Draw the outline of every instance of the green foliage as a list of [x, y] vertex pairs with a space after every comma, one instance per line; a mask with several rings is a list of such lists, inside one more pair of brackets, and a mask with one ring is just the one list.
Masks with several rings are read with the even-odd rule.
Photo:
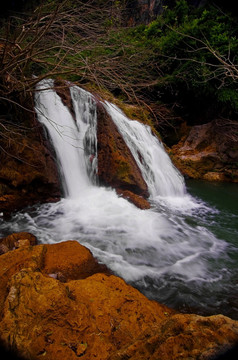
[[196, 9], [190, 8], [185, 0], [179, 0], [173, 9], [168, 9], [160, 16], [146, 27], [144, 29], [134, 30], [136, 37], [140, 34], [141, 42], [145, 42], [147, 48], [153, 49], [153, 56], [150, 61], [159, 66], [158, 80], [157, 89], [164, 94], [164, 98], [169, 97], [174, 93], [178, 98], [182, 99], [185, 92], [194, 93], [196, 100], [200, 97], [208, 96], [224, 108], [231, 108], [235, 111], [238, 111], [237, 85], [237, 65], [238, 43], [237, 35], [238, 31], [238, 27], [231, 15], [225, 14], [218, 9], [212, 6]]
[[[203, 103], [207, 102], [207, 107], [211, 104], [226, 115], [236, 114], [238, 110], [237, 86], [238, 74], [237, 58], [238, 50], [238, 26], [231, 14], [226, 14], [212, 5], [195, 9], [189, 6], [187, 1], [179, 0], [173, 9], [166, 8], [163, 13], [148, 25], [140, 25], [133, 28], [111, 30], [105, 48], [98, 52], [94, 51], [90, 54], [94, 58], [107, 55], [113, 62], [115, 58], [120, 59], [122, 64], [126, 58], [127, 64], [124, 69], [124, 75], [129, 84], [134, 85], [142, 80], [146, 84], [154, 83], [151, 93], [158, 93], [162, 102], [179, 102], [184, 108], [185, 113], [188, 106], [187, 101], [199, 102], [203, 98]], [[132, 67], [131, 60], [134, 62]], [[189, 95], [188, 100], [185, 98]]]
[[[148, 25], [139, 25], [131, 28], [123, 27], [123, 11], [126, 1], [87, 1], [71, 0], [63, 1], [47, 0], [39, 11], [32, 14], [30, 19], [18, 16], [12, 20], [11, 27], [2, 30], [0, 38], [6, 37], [6, 50], [2, 59], [0, 74], [0, 91], [5, 95], [10, 85], [6, 81], [11, 81], [13, 92], [19, 87], [19, 92], [31, 92], [35, 81], [32, 77], [32, 73], [40, 78], [49, 74], [52, 77], [60, 76], [82, 84], [90, 83], [113, 92], [124, 99], [132, 97], [149, 97], [149, 94], [161, 102], [182, 104], [185, 113], [191, 100], [197, 102], [206, 98], [208, 103], [213, 103], [225, 114], [236, 113], [238, 109], [237, 82], [238, 26], [231, 14], [226, 14], [212, 5], [196, 9], [189, 6], [186, 0], [178, 0], [173, 9], [165, 8], [163, 13]], [[9, 43], [18, 45], [10, 47]]]

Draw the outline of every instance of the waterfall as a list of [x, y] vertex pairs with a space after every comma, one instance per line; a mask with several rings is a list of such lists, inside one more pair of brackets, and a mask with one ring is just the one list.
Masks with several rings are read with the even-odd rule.
[[[97, 184], [97, 117], [96, 104], [92, 95], [88, 92], [76, 86], [70, 87], [71, 98], [76, 119], [74, 119], [66, 106], [64, 106], [60, 98], [53, 89], [53, 80], [44, 80], [38, 84], [36, 96], [36, 110], [39, 120], [48, 130], [56, 151], [59, 162], [66, 196], [73, 197], [77, 197], [91, 184]], [[152, 199], [159, 195], [162, 196], [183, 196], [185, 193], [185, 187], [183, 177], [173, 165], [162, 144], [152, 133], [150, 127], [136, 121], [128, 119], [119, 108], [108, 102], [103, 103], [103, 105], [120, 132], [131, 152], [147, 184]]]
[[63, 186], [66, 197], [76, 198], [92, 184], [96, 183], [97, 160], [96, 115], [96, 105], [91, 94], [75, 86], [70, 88], [73, 106], [76, 119], [73, 118], [68, 108], [62, 103], [61, 99], [53, 89], [54, 84], [53, 80], [43, 80], [38, 84], [35, 99], [36, 104], [35, 107], [38, 119], [47, 129], [54, 146], [57, 156], [61, 173]]
[[183, 196], [185, 193], [185, 186], [183, 177], [173, 165], [161, 142], [152, 134], [151, 128], [137, 121], [132, 121], [127, 118], [119, 108], [107, 101], [105, 106], [108, 112], [111, 116], [118, 129], [132, 153], [139, 167], [146, 182], [152, 198], [158, 195], [165, 196]]

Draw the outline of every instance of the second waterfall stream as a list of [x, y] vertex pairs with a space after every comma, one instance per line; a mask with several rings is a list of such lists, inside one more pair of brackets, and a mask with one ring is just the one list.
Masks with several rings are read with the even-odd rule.
[[36, 235], [41, 243], [52, 243], [73, 239], [88, 247], [99, 260], [104, 263], [116, 274], [138, 288], [148, 296], [176, 309], [198, 309], [202, 313], [215, 313], [219, 305], [219, 294], [229, 282], [229, 275], [225, 265], [227, 243], [215, 237], [198, 219], [210, 216], [215, 210], [186, 193], [184, 179], [171, 162], [161, 143], [152, 133], [149, 127], [128, 118], [113, 104], [106, 102], [102, 103], [123, 137], [135, 159], [148, 186], [152, 207], [148, 210], [140, 210], [123, 198], [118, 196], [114, 189], [97, 186], [97, 114], [95, 100], [91, 94], [75, 86], [70, 88], [75, 120], [54, 90], [52, 80], [43, 80], [38, 86], [35, 98], [38, 120], [43, 124], [55, 150], [65, 195], [59, 202], [34, 207], [31, 211], [27, 211], [17, 214], [13, 227], [13, 231], [20, 231], [24, 225], [24, 231], [29, 231]]

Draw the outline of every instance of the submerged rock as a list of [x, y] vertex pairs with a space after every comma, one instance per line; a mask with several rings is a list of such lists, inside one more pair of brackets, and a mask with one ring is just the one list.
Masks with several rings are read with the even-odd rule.
[[[238, 342], [238, 322], [221, 315], [206, 317], [190, 314], [179, 314], [165, 306], [149, 300], [137, 290], [127, 284], [120, 278], [111, 274], [107, 268], [99, 264], [93, 257], [90, 251], [75, 241], [69, 241], [51, 245], [39, 245], [32, 247], [25, 247], [17, 249], [0, 256], [0, 275], [1, 279], [0, 302], [0, 312], [1, 316], [0, 327], [1, 339], [9, 349], [13, 348], [26, 359], [68, 360], [81, 359], [115, 360], [124, 359], [149, 360], [198, 359], [210, 359]], [[51, 276], [60, 273], [64, 281], [59, 281], [58, 276]]]

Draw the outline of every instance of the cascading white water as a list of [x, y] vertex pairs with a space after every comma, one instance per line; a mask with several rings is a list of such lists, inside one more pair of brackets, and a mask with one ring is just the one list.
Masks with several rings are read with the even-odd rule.
[[91, 94], [88, 92], [75, 86], [72, 87], [70, 87], [71, 99], [72, 99], [73, 107], [76, 118], [77, 128], [79, 133], [83, 139], [84, 158], [86, 162], [87, 170], [87, 174], [92, 184], [97, 184], [97, 117], [96, 104]]
[[65, 194], [71, 198], [78, 197], [91, 183], [96, 182], [97, 158], [96, 115], [96, 106], [91, 95], [87, 92], [77, 87], [72, 87], [70, 90], [76, 119], [74, 119], [66, 106], [64, 106], [60, 98], [53, 89], [53, 80], [43, 80], [38, 84], [35, 99], [36, 104], [35, 107], [39, 121], [46, 127], [49, 133], [55, 149], [60, 166]]
[[[45, 125], [49, 132], [57, 154], [61, 168], [64, 186], [65, 190], [65, 194], [71, 197], [77, 197], [88, 185], [96, 183], [97, 163], [97, 118], [96, 105], [92, 95], [88, 92], [75, 86], [70, 87], [71, 97], [74, 111], [76, 119], [73, 118], [66, 106], [64, 106], [60, 98], [53, 89], [53, 80], [45, 80], [38, 84], [36, 99], [36, 109], [39, 121]], [[185, 193], [185, 187], [183, 177], [173, 165], [162, 144], [152, 133], [150, 127], [129, 119], [125, 116], [119, 108], [108, 102], [103, 103], [103, 105], [111, 117], [132, 153], [137, 163], [148, 186], [150, 194], [154, 199], [157, 195], [168, 196], [183, 196]]]
[[[197, 307], [202, 298], [206, 298], [205, 305], [200, 304], [200, 308], [206, 307], [213, 311], [219, 297], [214, 295], [222, 291], [228, 282], [229, 274], [226, 270], [226, 242], [218, 239], [206, 228], [206, 218], [213, 218], [214, 210], [197, 201], [185, 192], [183, 179], [173, 166], [163, 148], [148, 128], [138, 122], [129, 120], [113, 105], [105, 103], [106, 108], [133, 153], [150, 190], [153, 209], [141, 210], [116, 194], [113, 189], [96, 186], [97, 151], [96, 128], [96, 110], [93, 96], [77, 87], [71, 87], [71, 95], [76, 119], [73, 119], [69, 111], [52, 88], [54, 82], [46, 80], [38, 85], [36, 96], [36, 109], [39, 121], [46, 125], [57, 155], [62, 174], [66, 197], [55, 204], [47, 204], [15, 214], [10, 223], [0, 224], [3, 229], [9, 227], [12, 231], [30, 231], [43, 243], [51, 243], [73, 239], [88, 247], [99, 260], [106, 264], [120, 276], [136, 285], [148, 295], [170, 306], [182, 307], [186, 304]], [[168, 203], [163, 199], [171, 199]]]
[[137, 121], [132, 121], [128, 119], [118, 107], [106, 101], [105, 107], [111, 116], [119, 131], [123, 137], [127, 145], [130, 149], [137, 163], [148, 186], [148, 188], [152, 198], [159, 195], [164, 196], [183, 196], [185, 193], [185, 186], [183, 177], [173, 165], [162, 144], [152, 133], [151, 128]]

